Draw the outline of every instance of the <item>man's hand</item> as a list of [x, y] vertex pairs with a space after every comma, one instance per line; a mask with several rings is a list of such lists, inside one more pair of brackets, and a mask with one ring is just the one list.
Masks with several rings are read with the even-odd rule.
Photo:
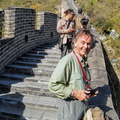
[[95, 94], [96, 95], [92, 95], [89, 97], [96, 97], [99, 92], [100, 91], [96, 91]]
[[82, 90], [72, 90], [73, 92], [73, 97], [77, 98], [78, 100], [82, 101], [89, 98], [90, 96], [85, 93], [90, 93], [90, 91]]
[[68, 29], [68, 33], [71, 33], [75, 31], [75, 29]]

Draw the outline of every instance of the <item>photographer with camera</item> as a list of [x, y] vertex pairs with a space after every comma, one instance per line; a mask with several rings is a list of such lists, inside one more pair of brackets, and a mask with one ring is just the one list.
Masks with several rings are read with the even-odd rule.
[[72, 52], [62, 58], [59, 62], [57, 66], [50, 79], [48, 86], [49, 90], [53, 93], [58, 97], [60, 98], [58, 102], [58, 120], [81, 120], [87, 108], [88, 101], [90, 97], [95, 97], [98, 93], [98, 91], [94, 90], [95, 91], [90, 91], [90, 74], [88, 70], [88, 66], [86, 61], [86, 57], [85, 57], [89, 52], [92, 44], [93, 38], [92, 34], [88, 30], [84, 29], [80, 29], [76, 34], [73, 43], [74, 41], [74, 48]]

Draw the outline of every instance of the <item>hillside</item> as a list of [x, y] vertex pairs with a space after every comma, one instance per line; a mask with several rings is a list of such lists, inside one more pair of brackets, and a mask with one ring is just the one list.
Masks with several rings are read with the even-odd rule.
[[112, 29], [115, 29], [120, 35], [120, 19], [119, 21], [120, 15], [120, 1], [118, 0], [86, 0], [88, 1], [82, 0], [77, 0], [79, 4], [83, 9], [90, 17], [91, 18], [91, 22], [96, 28], [97, 26], [98, 31], [101, 33], [110, 33]]
[[58, 7], [61, 3], [61, 0], [33, 0], [35, 1], [31, 0], [0, 0], [0, 7], [1, 9], [5, 9], [11, 6], [16, 7], [25, 7], [34, 9], [38, 11], [44, 11], [48, 12], [57, 13], [58, 11]]

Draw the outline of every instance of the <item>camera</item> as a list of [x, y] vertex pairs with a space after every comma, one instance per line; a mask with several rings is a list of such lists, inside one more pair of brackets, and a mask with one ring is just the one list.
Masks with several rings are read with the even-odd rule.
[[91, 96], [94, 95], [96, 94], [94, 93], [98, 90], [94, 89], [92, 89], [87, 91], [90, 91], [90, 93], [86, 93], [86, 94]]

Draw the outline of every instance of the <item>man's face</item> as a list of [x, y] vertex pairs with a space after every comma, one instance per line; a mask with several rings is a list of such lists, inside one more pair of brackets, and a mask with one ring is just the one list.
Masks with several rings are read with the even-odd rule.
[[69, 18], [68, 16], [69, 20], [73, 19], [74, 15], [74, 13], [72, 12], [68, 14]]
[[83, 35], [79, 36], [79, 37], [77, 41], [75, 41], [74, 46], [75, 44], [75, 48], [80, 56], [83, 57], [87, 54], [89, 53], [91, 47], [92, 41], [92, 40], [91, 36], [87, 35]]

